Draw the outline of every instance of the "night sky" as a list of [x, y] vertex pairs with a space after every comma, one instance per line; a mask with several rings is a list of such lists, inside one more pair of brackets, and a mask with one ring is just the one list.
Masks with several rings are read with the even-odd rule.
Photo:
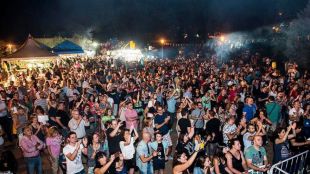
[[[128, 38], [146, 40], [151, 40], [163, 36], [176, 41], [182, 42], [184, 32], [193, 37], [197, 32], [203, 40], [208, 33], [219, 32], [249, 31], [256, 28], [284, 21], [288, 21], [296, 17], [298, 12], [305, 8], [308, 0], [6, 0], [6, 2], [1, 2], [0, 9], [0, 17], [1, 21], [0, 34], [0, 39], [18, 41], [24, 40], [28, 33], [32, 33], [35, 37], [70, 36], [74, 34], [83, 34], [86, 30], [91, 29], [95, 39], [102, 40], [110, 38]], [[283, 15], [279, 16], [280, 11]]]

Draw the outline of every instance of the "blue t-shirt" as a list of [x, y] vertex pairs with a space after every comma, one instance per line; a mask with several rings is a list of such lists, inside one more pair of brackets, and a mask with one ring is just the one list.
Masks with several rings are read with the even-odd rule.
[[274, 157], [273, 162], [274, 164], [278, 162], [289, 158], [291, 155], [289, 147], [289, 143], [287, 139], [285, 142], [278, 144], [274, 144]]
[[248, 122], [253, 118], [254, 118], [256, 111], [257, 107], [256, 109], [256, 105], [251, 105], [251, 106], [246, 104], [243, 108], [243, 112], [244, 112], [246, 113], [245, 118], [246, 116], [246, 121]]
[[172, 97], [167, 100], [167, 104], [168, 108], [167, 107], [168, 112], [173, 113], [177, 112], [176, 111], [176, 100], [174, 96]]
[[[154, 123], [159, 125], [163, 123], [168, 116], [166, 113], [164, 113], [161, 115], [157, 114], [154, 119]], [[166, 135], [168, 133], [169, 129], [168, 125], [166, 124], [165, 124], [160, 128], [159, 129], [159, 130], [162, 135]]]

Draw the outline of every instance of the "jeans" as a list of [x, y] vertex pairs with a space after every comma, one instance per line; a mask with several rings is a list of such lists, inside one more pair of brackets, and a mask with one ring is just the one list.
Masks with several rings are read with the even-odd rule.
[[139, 168], [140, 174], [153, 174], [153, 168], [152, 164], [147, 164], [147, 166], [146, 170], [140, 170]]
[[55, 159], [51, 159], [53, 158], [51, 157], [49, 157], [50, 162], [53, 174], [57, 174], [59, 167], [59, 157], [53, 157]]
[[36, 156], [38, 157], [25, 157], [25, 159], [27, 167], [27, 173], [30, 174], [34, 174], [34, 173], [38, 174], [42, 174], [42, 161], [40, 156]]
[[168, 112], [168, 114], [170, 117], [169, 128], [172, 129], [173, 129], [175, 120], [176, 120], [176, 113], [174, 113]]

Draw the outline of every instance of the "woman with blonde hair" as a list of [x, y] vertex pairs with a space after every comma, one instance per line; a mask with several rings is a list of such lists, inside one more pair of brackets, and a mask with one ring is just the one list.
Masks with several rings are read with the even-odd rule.
[[59, 156], [61, 151], [62, 137], [59, 132], [57, 128], [54, 125], [52, 128], [51, 126], [48, 130], [46, 141], [47, 148], [49, 156], [49, 159], [51, 163], [51, 167], [53, 172], [53, 174], [57, 174], [60, 170], [59, 169]]

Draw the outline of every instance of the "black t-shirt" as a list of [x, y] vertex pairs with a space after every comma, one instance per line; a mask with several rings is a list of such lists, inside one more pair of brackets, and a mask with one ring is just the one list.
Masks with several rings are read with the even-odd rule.
[[[290, 144], [290, 148], [293, 153], [296, 154], [303, 152], [309, 149], [310, 146], [309, 145], [303, 146], [292, 146], [292, 144]], [[303, 142], [307, 141], [306, 140], [302, 133], [299, 133], [291, 140], [295, 139], [295, 142], [299, 143]]]
[[[268, 92], [261, 92], [258, 97], [258, 98], [263, 99], [269, 98], [267, 97], [269, 96]], [[266, 102], [264, 101], [258, 103], [262, 106], [264, 106], [262, 105]]]
[[[165, 113], [161, 114], [163, 115], [156, 114], [156, 116], [154, 118], [154, 123], [159, 125], [163, 123], [164, 123], [165, 119], [169, 116]], [[166, 135], [169, 131], [169, 129], [168, 124], [164, 124], [163, 126], [159, 128], [159, 130], [162, 135]]]
[[[57, 109], [54, 107], [50, 107], [49, 111], [48, 109], [48, 114], [49, 118], [51, 118], [56, 119]], [[53, 126], [57, 126], [58, 124], [54, 121], [50, 119], [49, 120], [49, 124], [51, 124]]]
[[96, 84], [95, 87], [99, 94], [100, 93], [102, 94], [105, 93], [105, 91], [102, 87], [101, 85]]
[[111, 138], [110, 133], [115, 129], [111, 128], [108, 128], [106, 132], [107, 134], [108, 145], [110, 154], [113, 154], [117, 152], [120, 152], [120, 146], [119, 144], [122, 139], [122, 137], [120, 133], [119, 132], [116, 136], [112, 137]]
[[253, 96], [256, 98], [260, 93], [260, 86], [259, 84], [257, 88], [256, 85], [253, 85]]
[[68, 127], [68, 124], [70, 120], [70, 118], [67, 112], [63, 110], [57, 110], [56, 115], [56, 117], [60, 117], [60, 120], [63, 125], [67, 127]]
[[175, 149], [176, 150], [178, 154], [183, 154], [181, 153], [185, 152], [184, 146], [186, 145], [182, 142], [178, 142]]
[[73, 109], [75, 105], [78, 101], [74, 100], [73, 100], [69, 102], [69, 109]]
[[188, 127], [191, 127], [191, 123], [189, 119], [185, 118], [181, 118], [178, 123], [178, 124], [180, 128], [180, 132], [181, 134], [185, 134], [188, 133], [187, 130]]
[[220, 130], [220, 126], [221, 124], [220, 120], [216, 118], [213, 118], [209, 120], [206, 124], [206, 132], [211, 133], [219, 134]]
[[120, 104], [120, 93], [116, 92], [113, 92], [108, 94], [113, 100], [115, 105], [116, 104]]
[[162, 143], [158, 143], [158, 145], [157, 150], [158, 154], [155, 158], [161, 159], [165, 159], [165, 157], [164, 148]]
[[217, 118], [213, 118], [209, 120], [206, 124], [206, 132], [209, 133], [215, 133], [215, 136], [212, 142], [216, 142], [218, 143], [222, 142], [223, 134], [221, 133], [220, 132], [221, 121]]

